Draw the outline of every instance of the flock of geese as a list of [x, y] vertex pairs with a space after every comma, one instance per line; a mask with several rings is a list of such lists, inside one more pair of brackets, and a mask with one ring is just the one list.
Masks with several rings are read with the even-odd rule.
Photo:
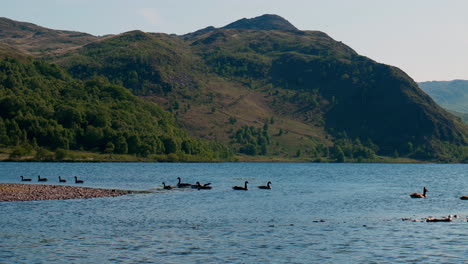
[[[165, 182], [162, 182], [163, 186], [163, 189], [170, 190], [174, 188], [189, 188], [201, 190], [206, 189], [212, 189], [211, 183], [201, 184], [197, 180], [196, 184], [185, 183], [181, 182], [181, 178], [179, 176], [178, 178], [178, 182], [176, 186], [174, 186], [166, 185]], [[248, 189], [248, 181], [244, 181], [244, 186], [233, 186], [232, 189], [235, 190], [240, 190], [247, 191]], [[259, 186], [257, 187], [260, 189], [271, 189], [271, 181], [268, 181], [267, 185]]]
[[[47, 182], [48, 180], [48, 178], [40, 177], [42, 176], [38, 175], [38, 182]], [[74, 176], [75, 182], [76, 184], [80, 184], [84, 183], [84, 180], [78, 179], [77, 176]], [[30, 178], [25, 178], [24, 176], [20, 176], [21, 180], [22, 181], [26, 182], [30, 182], [33, 180]], [[61, 176], [58, 177], [60, 183], [65, 183], [68, 181], [65, 179], [61, 178]]]

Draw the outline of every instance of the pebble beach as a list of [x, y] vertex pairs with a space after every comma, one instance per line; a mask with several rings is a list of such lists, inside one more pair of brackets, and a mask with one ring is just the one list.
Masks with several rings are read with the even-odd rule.
[[105, 197], [112, 197], [130, 194], [133, 191], [110, 189], [104, 189], [83, 187], [56, 185], [30, 184], [8, 183], [0, 183], [0, 201], [23, 201], [46, 200], [82, 199]]

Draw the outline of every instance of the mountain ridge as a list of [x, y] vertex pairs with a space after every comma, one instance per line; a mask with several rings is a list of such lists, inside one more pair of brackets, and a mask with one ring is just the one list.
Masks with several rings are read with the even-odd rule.
[[102, 37], [97, 37], [90, 34], [76, 31], [58, 30], [43, 27], [32, 23], [16, 21], [8, 18], [0, 17], [0, 42], [16, 48], [29, 55], [38, 56], [58, 55], [64, 53], [100, 39]]

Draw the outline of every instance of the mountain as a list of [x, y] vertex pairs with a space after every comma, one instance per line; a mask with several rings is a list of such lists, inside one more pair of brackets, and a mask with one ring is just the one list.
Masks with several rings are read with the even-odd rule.
[[20, 60], [5, 54], [3, 50], [11, 53], [11, 49], [0, 45], [0, 147], [14, 147], [13, 155], [26, 156], [36, 152], [37, 159], [54, 159], [52, 151], [63, 154], [65, 150], [82, 150], [115, 154], [127, 154], [145, 157], [157, 155], [162, 159], [169, 159], [164, 155], [174, 155], [171, 160], [202, 160], [225, 159], [229, 154], [227, 149], [215, 143], [210, 143], [189, 137], [186, 132], [179, 128], [172, 115], [156, 105], [142, 100], [131, 94], [128, 89], [108, 82], [106, 78], [94, 78], [84, 81], [75, 79], [56, 65], [24, 56]]
[[55, 30], [35, 25], [35, 24], [16, 21], [6, 18], [0, 17], [0, 43], [6, 44], [15, 48], [27, 54], [36, 56], [55, 55], [63, 53], [77, 48], [89, 43], [96, 41], [101, 38], [89, 34], [75, 31]]
[[216, 141], [233, 148], [236, 152], [251, 156], [262, 155], [277, 157], [298, 157], [319, 160], [351, 161], [372, 160], [378, 155], [407, 157], [425, 160], [452, 162], [465, 161], [468, 156], [468, 127], [436, 104], [412, 79], [398, 68], [378, 63], [357, 53], [351, 48], [320, 31], [301, 31], [286, 25], [290, 23], [277, 16], [265, 15], [258, 18], [242, 19], [222, 28], [209, 28], [181, 36], [133, 31], [101, 39], [48, 59], [63, 67], [75, 78], [84, 81], [99, 77], [108, 80], [111, 84], [127, 88], [142, 99], [160, 105], [173, 114], [178, 124], [194, 137]]
[[439, 104], [443, 107], [449, 110], [462, 113], [468, 114], [468, 80], [455, 80], [451, 81], [439, 81], [421, 82], [417, 84]]
[[277, 15], [266, 14], [261, 16], [249, 19], [245, 18], [239, 20], [229, 24], [221, 29], [238, 29], [259, 30], [277, 30], [294, 31], [299, 30], [295, 26], [285, 19]]
[[[235, 29], [258, 30], [274, 30], [295, 31], [299, 30], [287, 20], [277, 15], [266, 14], [261, 16], [249, 19], [245, 18], [238, 20], [223, 27], [220, 29]], [[185, 40], [193, 38], [218, 29], [212, 26], [207, 27], [181, 36]]]

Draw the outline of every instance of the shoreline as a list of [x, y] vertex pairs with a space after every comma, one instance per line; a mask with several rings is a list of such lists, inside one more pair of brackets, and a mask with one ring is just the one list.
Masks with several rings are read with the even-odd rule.
[[126, 190], [108, 189], [60, 185], [33, 184], [13, 183], [0, 183], [0, 202], [29, 201], [52, 200], [81, 199], [111, 197], [121, 196], [133, 193], [133, 191]]

